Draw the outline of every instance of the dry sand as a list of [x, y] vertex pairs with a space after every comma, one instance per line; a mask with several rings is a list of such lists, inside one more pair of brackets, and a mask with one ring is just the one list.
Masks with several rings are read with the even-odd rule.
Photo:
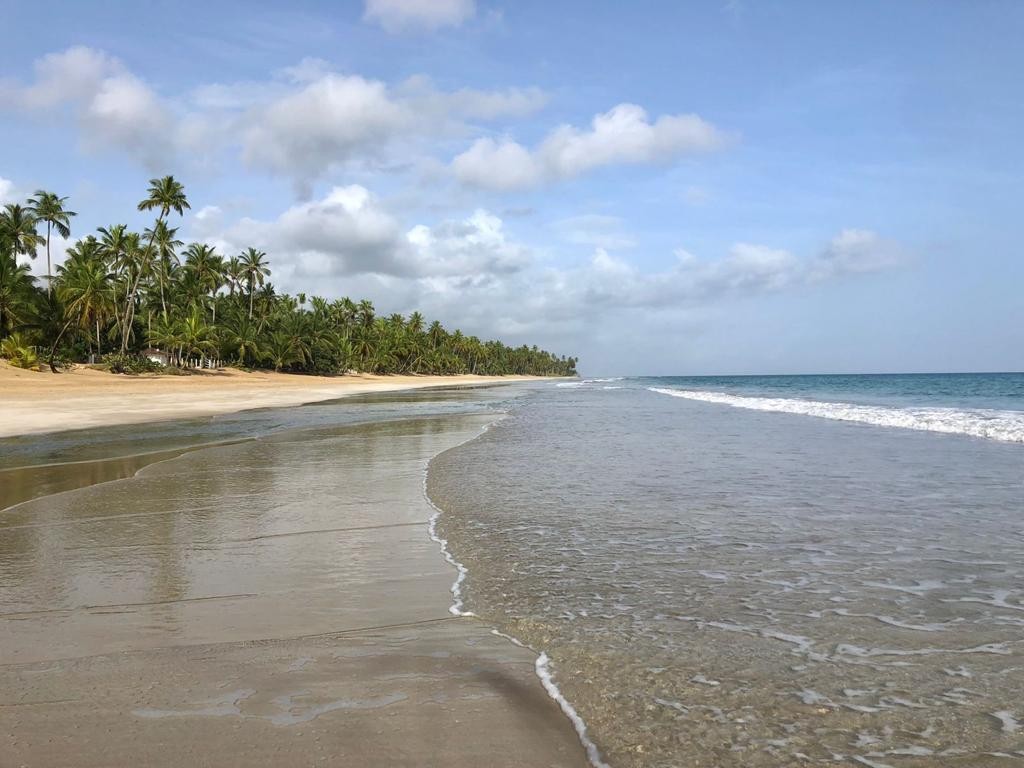
[[256, 408], [291, 406], [343, 397], [354, 394], [464, 384], [480, 384], [534, 379], [526, 376], [383, 376], [366, 374], [326, 377], [266, 372], [245, 372], [232, 369], [194, 373], [190, 375], [116, 375], [103, 371], [80, 367], [59, 374], [20, 370], [0, 361], [0, 437], [214, 415]]

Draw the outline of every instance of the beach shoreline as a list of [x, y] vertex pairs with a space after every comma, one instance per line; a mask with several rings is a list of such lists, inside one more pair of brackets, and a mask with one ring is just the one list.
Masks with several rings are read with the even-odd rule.
[[81, 366], [59, 374], [21, 370], [0, 361], [0, 438], [100, 427], [213, 416], [261, 408], [288, 407], [364, 394], [427, 388], [493, 384], [540, 380], [545, 377], [456, 375], [451, 376], [354, 374], [328, 377], [270, 372], [250, 372], [232, 369], [191, 373], [187, 375], [118, 375]]

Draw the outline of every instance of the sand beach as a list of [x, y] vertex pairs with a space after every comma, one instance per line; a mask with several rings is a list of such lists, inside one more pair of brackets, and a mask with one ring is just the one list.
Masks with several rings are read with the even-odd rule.
[[[4, 764], [31, 766], [443, 766], [586, 766], [587, 759], [572, 725], [544, 690], [535, 672], [536, 653], [511, 643], [478, 619], [449, 612], [454, 571], [427, 532], [433, 509], [423, 495], [424, 470], [430, 457], [475, 437], [500, 415], [476, 411], [356, 424], [332, 423], [327, 410], [319, 427], [279, 431], [257, 439], [154, 454], [134, 465], [125, 455], [79, 463], [52, 462], [44, 469], [26, 460], [0, 470], [0, 746]], [[85, 402], [96, 411], [83, 419], [130, 422], [151, 415], [211, 414], [230, 408], [277, 405], [376, 389], [439, 385], [438, 379], [363, 378], [315, 383], [269, 374], [233, 374], [208, 378], [126, 379], [93, 372], [19, 375], [4, 370], [4, 430], [43, 431], [73, 424]], [[1, 440], [2, 446], [46, 446], [48, 435]], [[45, 471], [49, 494], [26, 500], [24, 488], [37, 483]], [[137, 428], [125, 427], [116, 438], [122, 448]]]
[[469, 375], [448, 376], [355, 374], [329, 377], [231, 369], [193, 372], [188, 375], [116, 375], [82, 366], [57, 374], [17, 369], [0, 359], [0, 437], [64, 430], [216, 415], [254, 408], [281, 407], [332, 399], [363, 393], [445, 386], [497, 383], [538, 378], [525, 376], [490, 377]]

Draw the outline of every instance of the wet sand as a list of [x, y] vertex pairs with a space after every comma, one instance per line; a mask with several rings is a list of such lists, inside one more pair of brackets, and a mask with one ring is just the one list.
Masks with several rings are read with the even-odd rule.
[[349, 396], [354, 394], [457, 385], [471, 385], [533, 380], [539, 377], [519, 376], [490, 377], [470, 375], [446, 376], [396, 375], [388, 376], [362, 374], [328, 377], [266, 372], [248, 372], [232, 369], [194, 372], [189, 375], [150, 375], [128, 376], [80, 367], [59, 374], [20, 370], [0, 360], [0, 437], [86, 428], [208, 416], [259, 408], [291, 406]]
[[479, 413], [297, 431], [165, 457], [126, 478], [32, 500], [0, 514], [0, 764], [36, 766], [317, 765], [586, 766], [576, 733], [534, 676], [534, 655], [503, 640], [477, 620], [448, 613], [453, 572], [426, 533], [431, 509], [422, 495], [423, 469], [428, 458], [476, 435], [496, 416]]

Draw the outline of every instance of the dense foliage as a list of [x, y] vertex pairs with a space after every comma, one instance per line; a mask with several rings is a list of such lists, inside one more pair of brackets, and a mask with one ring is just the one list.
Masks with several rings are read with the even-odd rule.
[[[377, 317], [372, 302], [278, 294], [268, 279], [272, 273], [265, 253], [252, 248], [226, 258], [209, 244], [192, 243], [185, 247], [171, 223], [189, 207], [182, 185], [172, 177], [151, 180], [148, 195], [137, 208], [157, 214], [152, 227], [139, 234], [120, 224], [104, 227], [76, 242], [53, 274], [49, 246], [53, 232], [68, 237], [74, 212], [67, 209], [66, 198], [41, 190], [24, 205], [8, 204], [0, 214], [0, 350], [12, 363], [33, 368], [41, 358], [55, 370], [62, 361], [105, 360], [115, 372], [142, 372], [153, 368], [139, 353], [148, 346], [162, 351], [173, 365], [207, 365], [220, 360], [247, 367], [325, 374], [354, 370], [382, 373], [573, 375], [577, 360], [524, 346], [515, 348], [443, 328], [438, 321], [428, 324], [420, 313]], [[48, 275], [42, 288], [17, 256], [36, 257], [37, 250], [45, 247]]]

